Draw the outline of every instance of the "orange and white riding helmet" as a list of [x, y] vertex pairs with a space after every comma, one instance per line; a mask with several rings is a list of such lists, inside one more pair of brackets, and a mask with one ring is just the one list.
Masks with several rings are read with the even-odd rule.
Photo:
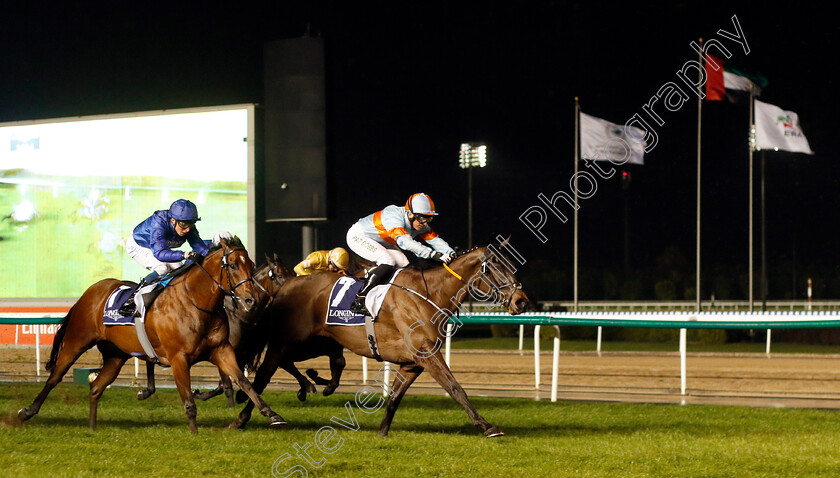
[[435, 210], [434, 203], [430, 197], [424, 193], [414, 193], [407, 201], [405, 206], [405, 210], [413, 214], [428, 215], [439, 215]]
[[340, 270], [344, 270], [348, 267], [349, 263], [349, 254], [343, 247], [337, 247], [329, 251], [329, 262]]

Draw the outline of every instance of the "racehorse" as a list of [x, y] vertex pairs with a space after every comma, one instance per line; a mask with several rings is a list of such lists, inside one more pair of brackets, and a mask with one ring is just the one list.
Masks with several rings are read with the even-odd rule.
[[[258, 361], [266, 342], [260, 340], [261, 334], [267, 333], [272, 315], [269, 311], [275, 297], [287, 279], [296, 275], [282, 263], [275, 253], [272, 257], [266, 256], [267, 263], [255, 269], [253, 276], [256, 285], [268, 295], [269, 299], [263, 306], [249, 310], [234, 307], [231, 297], [226, 297], [224, 309], [228, 316], [230, 329], [229, 340], [235, 351], [240, 368]], [[318, 376], [318, 372], [312, 369], [307, 370], [307, 374], [316, 384], [325, 386], [323, 396], [330, 396], [339, 385], [340, 377], [346, 363], [343, 354], [343, 348], [333, 340], [321, 337], [314, 337], [288, 352], [287, 356], [280, 362], [280, 366], [297, 380], [300, 388], [296, 395], [300, 401], [305, 401], [307, 394], [316, 392], [314, 385], [296, 369], [295, 363], [326, 355], [330, 358], [331, 377], [328, 381]], [[194, 391], [195, 398], [206, 400], [224, 393], [230, 408], [234, 406], [232, 383], [227, 375], [220, 372], [220, 386], [207, 392]], [[138, 399], [143, 400], [155, 393], [154, 374], [154, 363], [147, 362], [147, 387], [138, 392]], [[244, 399], [240, 399], [240, 403], [247, 400], [247, 394]]]
[[[405, 392], [425, 369], [466, 412], [473, 423], [488, 437], [503, 435], [502, 431], [489, 423], [475, 410], [463, 389], [453, 376], [440, 351], [446, 332], [446, 323], [452, 310], [458, 310], [468, 292], [480, 300], [490, 300], [501, 303], [514, 315], [521, 313], [527, 308], [529, 301], [515, 277], [515, 266], [501, 252], [507, 243], [503, 240], [501, 249], [491, 246], [474, 248], [461, 254], [447, 266], [438, 266], [425, 270], [406, 268], [399, 273], [374, 323], [379, 358], [373, 353], [364, 326], [331, 326], [324, 324], [331, 289], [340, 276], [328, 273], [289, 279], [274, 301], [274, 310], [281, 315], [271, 335], [266, 338], [268, 348], [254, 380], [254, 388], [260, 392], [267, 384], [287, 350], [312, 337], [329, 337], [356, 354], [398, 364], [399, 368], [378, 434], [387, 437], [394, 414]], [[248, 403], [232, 426], [243, 428], [250, 418], [252, 406]]]
[[[257, 323], [265, 308], [270, 305], [274, 296], [287, 278], [295, 275], [279, 259], [275, 253], [273, 258], [266, 256], [267, 263], [256, 268], [253, 273], [254, 285], [266, 294], [267, 300], [257, 306], [249, 308], [239, 308], [231, 296], [224, 296], [224, 310], [228, 319], [229, 334], [228, 339], [235, 352], [239, 349], [243, 337], [256, 329]], [[228, 402], [228, 407], [234, 407], [234, 401], [232, 384], [228, 375], [220, 371], [220, 386], [211, 391], [202, 393], [198, 390], [193, 391], [195, 398], [206, 400], [224, 392]], [[146, 363], [147, 371], [147, 386], [138, 392], [137, 400], [144, 400], [154, 394], [156, 390], [155, 381], [155, 364], [150, 361]], [[240, 367], [244, 370], [245, 364], [237, 351], [237, 361]]]
[[[234, 237], [231, 241], [224, 239], [204, 259], [173, 279], [157, 298], [145, 315], [146, 333], [162, 364], [171, 366], [173, 374], [192, 432], [197, 433], [195, 402], [190, 387], [190, 369], [193, 364], [207, 360], [232, 377], [273, 426], [286, 422], [264, 402], [238, 367], [233, 349], [228, 341], [228, 320], [220, 310], [225, 295], [231, 296], [238, 307], [249, 309], [258, 306], [265, 296], [254, 284], [252, 274], [254, 266], [240, 240]], [[100, 373], [90, 386], [90, 427], [95, 429], [98, 402], [106, 387], [115, 380], [126, 360], [134, 354], [145, 354], [134, 328], [127, 326], [106, 327], [103, 323], [103, 312], [110, 293], [125, 282], [114, 279], [105, 279], [90, 286], [73, 306], [60, 324], [46, 368], [50, 373], [45, 385], [32, 404], [18, 412], [19, 420], [24, 421], [37, 414], [49, 393], [84, 352], [96, 345], [101, 353], [103, 363]]]

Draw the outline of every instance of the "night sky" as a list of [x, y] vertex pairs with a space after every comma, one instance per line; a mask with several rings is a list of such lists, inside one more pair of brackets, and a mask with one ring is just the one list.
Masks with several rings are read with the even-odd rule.
[[[786, 276], [770, 278], [777, 291], [802, 288], [796, 277], [818, 272], [827, 284], [836, 275], [838, 203], [836, 64], [839, 31], [824, 11], [792, 4], [780, 8], [724, 2], [718, 8], [706, 2], [661, 2], [617, 7], [598, 2], [509, 2], [506, 7], [436, 2], [380, 2], [363, 6], [356, 2], [247, 2], [222, 8], [145, 3], [129, 10], [106, 3], [66, 2], [60, 7], [22, 3], [1, 7], [0, 122], [262, 101], [262, 43], [314, 34], [325, 38], [328, 106], [328, 163], [334, 185], [331, 222], [319, 227], [320, 248], [343, 244], [344, 232], [356, 219], [422, 190], [433, 197], [441, 214], [434, 228], [453, 245], [467, 245], [467, 174], [457, 166], [459, 143], [483, 140], [489, 147], [488, 168], [474, 171], [474, 238], [485, 243], [491, 233], [511, 234], [526, 259], [572, 272], [572, 227], [551, 216], [543, 230], [549, 241], [541, 245], [518, 218], [542, 194], [568, 189], [573, 170], [574, 98], [580, 97], [581, 111], [623, 125], [668, 81], [678, 82], [677, 69], [698, 56], [688, 45], [699, 38], [720, 38], [740, 66], [758, 72], [770, 81], [760, 99], [797, 113], [815, 155], [767, 152], [767, 189], [768, 261]], [[645, 166], [627, 166], [633, 180], [625, 192], [619, 177], [599, 182], [596, 195], [580, 203], [580, 267], [622, 267], [623, 261], [625, 194], [629, 210], [631, 267], [643, 268], [655, 263], [667, 248], [679, 248], [693, 271], [695, 242], [697, 105], [693, 98], [680, 111], [664, 114], [657, 147], [645, 156]], [[702, 235], [704, 268], [747, 265], [747, 105], [707, 101], [703, 106]], [[751, 53], [716, 33], [721, 29], [734, 32], [731, 16], [737, 15]], [[756, 153], [756, 185], [761, 174]]]

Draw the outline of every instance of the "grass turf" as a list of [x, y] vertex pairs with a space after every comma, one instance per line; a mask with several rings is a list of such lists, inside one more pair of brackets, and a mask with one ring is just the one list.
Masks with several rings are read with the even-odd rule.
[[[88, 403], [86, 386], [63, 384], [54, 390], [39, 414], [20, 426], [14, 418], [18, 409], [29, 404], [40, 389], [38, 384], [7, 383], [0, 385], [0, 449], [0, 468], [5, 476], [100, 476], [177, 475], [397, 477], [408, 476], [658, 477], [833, 476], [840, 465], [840, 438], [837, 412], [823, 410], [564, 402], [553, 403], [519, 399], [476, 398], [472, 401], [482, 415], [507, 433], [503, 438], [485, 439], [469, 422], [463, 410], [447, 396], [405, 396], [387, 439], [376, 434], [383, 412], [365, 413], [354, 404], [352, 395], [312, 396], [302, 405], [289, 392], [265, 392], [264, 399], [290, 422], [285, 427], [270, 430], [266, 419], [256, 414], [245, 432], [225, 429], [238, 412], [225, 408], [222, 398], [198, 403], [199, 435], [191, 435], [175, 389], [160, 390], [146, 402], [137, 402], [133, 389], [112, 387], [100, 401], [98, 430], [87, 429]], [[361, 427], [355, 431], [340, 424], [350, 419], [347, 403]]]

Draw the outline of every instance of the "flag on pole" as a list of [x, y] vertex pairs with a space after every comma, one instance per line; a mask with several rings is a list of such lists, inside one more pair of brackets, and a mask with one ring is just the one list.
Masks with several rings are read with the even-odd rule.
[[[735, 91], [749, 92], [752, 84], [755, 96], [760, 96], [762, 88], [767, 85], [767, 80], [763, 76], [748, 74], [738, 70], [725, 66], [723, 60], [708, 54], [705, 63], [707, 76], [706, 85], [706, 100], [715, 101], [723, 100], [727, 98], [726, 90]], [[719, 66], [716, 71], [714, 66]]]
[[646, 144], [643, 140], [645, 133], [642, 129], [631, 126], [627, 128], [633, 138], [628, 138], [624, 126], [615, 124], [605, 120], [580, 112], [580, 134], [581, 158], [595, 160], [610, 160], [616, 163], [620, 162], [644, 165], [643, 157]]
[[756, 100], [755, 104], [756, 150], [782, 150], [792, 152], [799, 152], [807, 154], [814, 154], [800, 126], [798, 116], [795, 112], [783, 110], [776, 106]]

